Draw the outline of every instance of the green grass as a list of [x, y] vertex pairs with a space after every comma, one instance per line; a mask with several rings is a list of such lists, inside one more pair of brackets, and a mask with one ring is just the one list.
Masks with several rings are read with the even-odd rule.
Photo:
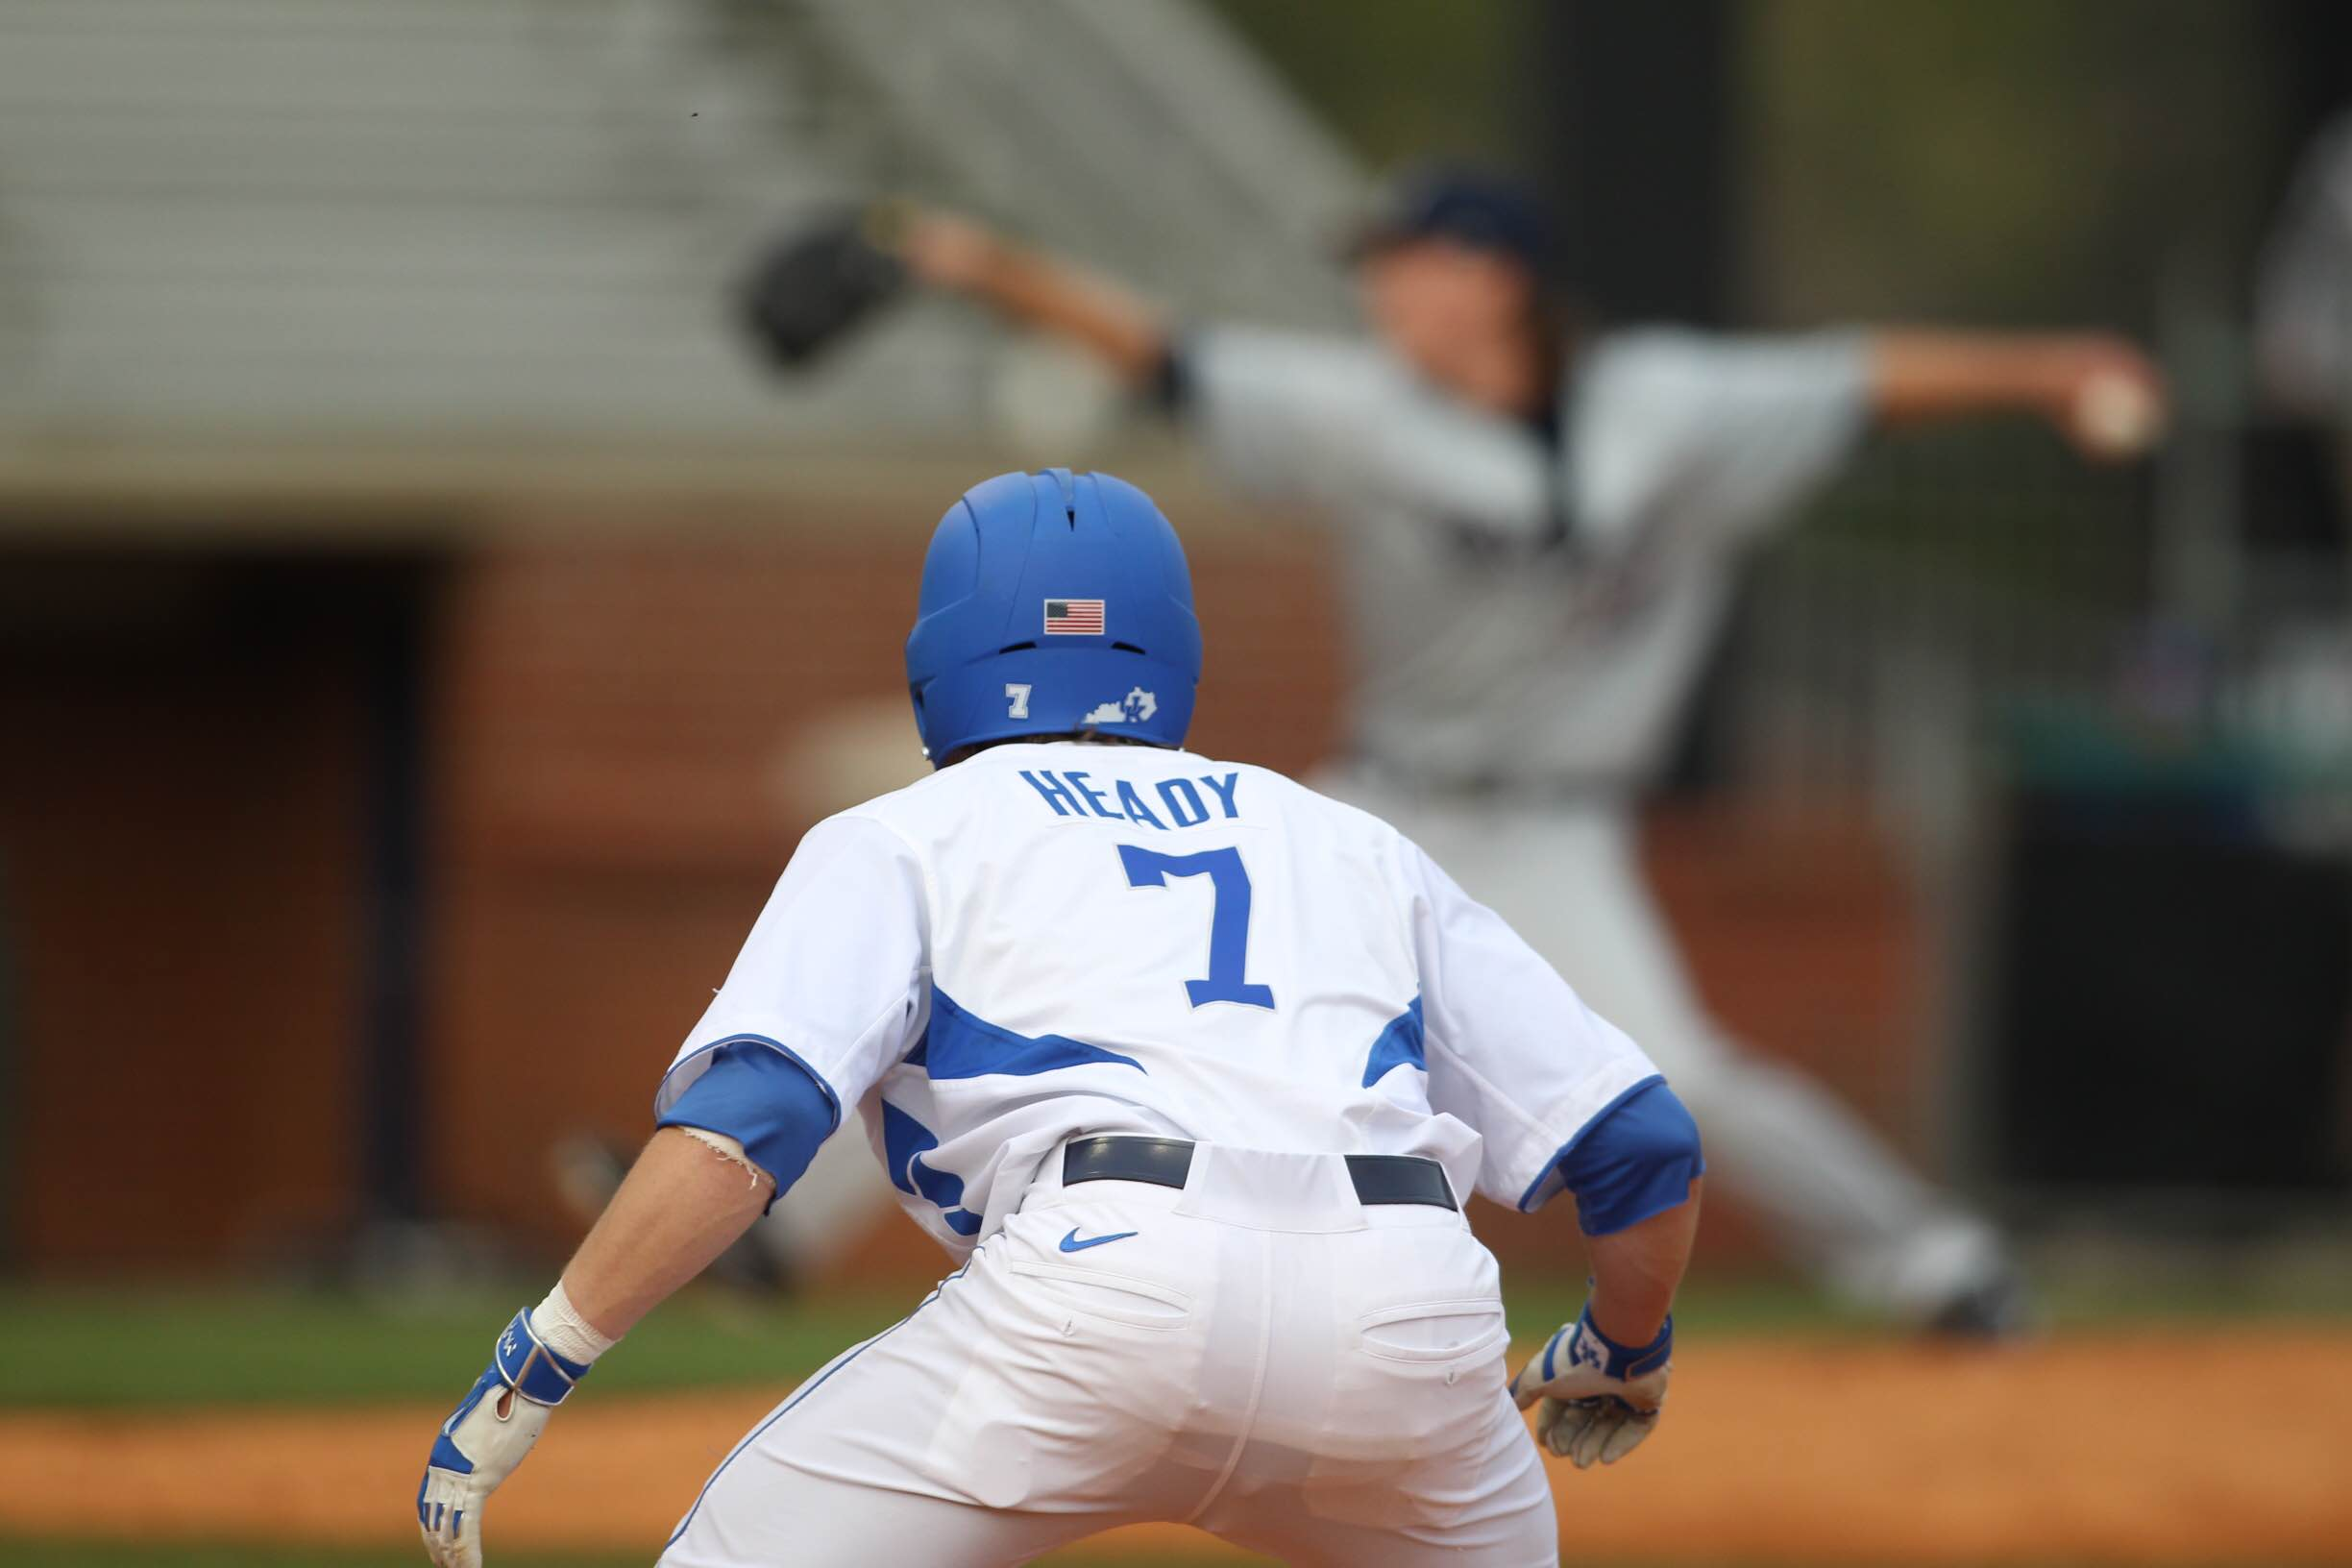
[[[2103, 1262], [2052, 1255], [2034, 1267], [2036, 1311], [2041, 1326], [2060, 1334], [2168, 1323], [2210, 1325], [2228, 1322], [2328, 1321], [2352, 1330], [2352, 1262], [2340, 1248], [2317, 1248], [2308, 1254], [2260, 1255], [2216, 1261], [2186, 1256], [2166, 1262], [2143, 1257]], [[1685, 1286], [1675, 1308], [1678, 1336], [1693, 1340], [1755, 1335], [1799, 1339], [1900, 1336], [1904, 1332], [1784, 1279], [1766, 1278], [1732, 1282], [1697, 1281]], [[1509, 1291], [1511, 1325], [1524, 1340], [1580, 1310], [1582, 1282], [1534, 1281]]]
[[[0, 1358], [0, 1407], [72, 1408], [263, 1405], [324, 1398], [344, 1403], [457, 1397], [485, 1361], [493, 1336], [520, 1303], [515, 1293], [464, 1292], [419, 1300], [378, 1299], [333, 1292], [246, 1289], [112, 1289], [21, 1286], [0, 1290], [0, 1341], [21, 1353]], [[598, 1367], [599, 1394], [791, 1382], [903, 1315], [920, 1296], [829, 1296], [796, 1304], [702, 1290], [665, 1305]], [[1789, 1286], [1694, 1286], [1678, 1314], [1685, 1334], [1842, 1333], [1863, 1327]], [[1531, 1341], [1579, 1311], [1582, 1286], [1562, 1281], [1513, 1293], [1512, 1321]]]
[[[485, 1362], [495, 1335], [521, 1302], [513, 1293], [451, 1294], [423, 1301], [375, 1299], [338, 1293], [233, 1289], [106, 1291], [78, 1287], [0, 1290], [0, 1343], [13, 1347], [0, 1361], [0, 1407], [97, 1408], [265, 1404], [322, 1398], [351, 1403], [457, 1396]], [[794, 1381], [845, 1347], [886, 1327], [919, 1299], [836, 1301], [775, 1308], [703, 1292], [671, 1303], [642, 1325], [596, 1372], [599, 1391], [638, 1391]]]
[[[455, 1399], [485, 1361], [492, 1337], [524, 1297], [518, 1290], [451, 1292], [427, 1298], [374, 1298], [329, 1291], [12, 1286], [0, 1292], [0, 1408], [99, 1409], [262, 1405], [322, 1399], [344, 1403]], [[662, 1307], [597, 1369], [598, 1394], [795, 1382], [836, 1353], [905, 1315], [920, 1294], [832, 1295], [792, 1303], [699, 1289]], [[2219, 1321], [2290, 1315], [2352, 1321], [2352, 1273], [2335, 1268], [2298, 1275], [2239, 1271], [2176, 1275], [2154, 1286], [2132, 1273], [2084, 1274], [2049, 1292], [2048, 1319], [2060, 1331], [2168, 1320]], [[1686, 1342], [1763, 1335], [1788, 1338], [1881, 1337], [1892, 1332], [1786, 1282], [1694, 1283], [1677, 1307], [1678, 1330]], [[1510, 1290], [1511, 1318], [1525, 1343], [1579, 1311], [1580, 1280], [1530, 1280]]]

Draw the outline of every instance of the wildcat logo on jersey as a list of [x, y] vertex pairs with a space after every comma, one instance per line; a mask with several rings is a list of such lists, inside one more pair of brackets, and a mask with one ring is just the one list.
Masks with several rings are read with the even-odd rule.
[[1100, 704], [1082, 717], [1080, 723], [1087, 724], [1139, 723], [1150, 720], [1157, 712], [1156, 694], [1139, 687], [1131, 689], [1124, 698]]

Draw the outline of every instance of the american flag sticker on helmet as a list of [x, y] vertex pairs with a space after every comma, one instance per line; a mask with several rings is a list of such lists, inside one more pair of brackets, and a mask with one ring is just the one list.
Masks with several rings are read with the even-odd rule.
[[1098, 599], [1049, 599], [1044, 601], [1043, 630], [1045, 634], [1100, 635], [1105, 632], [1105, 600]]

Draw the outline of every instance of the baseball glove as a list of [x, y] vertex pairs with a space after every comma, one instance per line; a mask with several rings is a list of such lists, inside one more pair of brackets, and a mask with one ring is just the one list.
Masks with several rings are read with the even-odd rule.
[[739, 317], [747, 331], [772, 364], [787, 371], [805, 368], [847, 335], [854, 327], [905, 289], [908, 274], [902, 261], [882, 242], [889, 219], [886, 208], [837, 210], [794, 227], [762, 255], [739, 288]]

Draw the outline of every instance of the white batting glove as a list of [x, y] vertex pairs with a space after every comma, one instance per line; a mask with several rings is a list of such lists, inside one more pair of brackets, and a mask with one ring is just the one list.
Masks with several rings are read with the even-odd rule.
[[544, 1429], [552, 1410], [589, 1368], [565, 1359], [539, 1341], [527, 1311], [517, 1314], [497, 1342], [492, 1361], [441, 1429], [432, 1446], [417, 1501], [417, 1514], [429, 1560], [440, 1568], [482, 1568], [481, 1511], [488, 1495], [519, 1466]]
[[1577, 1321], [1556, 1331], [1541, 1352], [1514, 1376], [1509, 1390], [1521, 1410], [1541, 1400], [1535, 1426], [1536, 1439], [1556, 1455], [1570, 1458], [1580, 1469], [1615, 1462], [1635, 1449], [1657, 1425], [1667, 1391], [1673, 1335], [1671, 1316], [1649, 1345], [1637, 1348], [1620, 1347], [1593, 1325], [1589, 1305]]

